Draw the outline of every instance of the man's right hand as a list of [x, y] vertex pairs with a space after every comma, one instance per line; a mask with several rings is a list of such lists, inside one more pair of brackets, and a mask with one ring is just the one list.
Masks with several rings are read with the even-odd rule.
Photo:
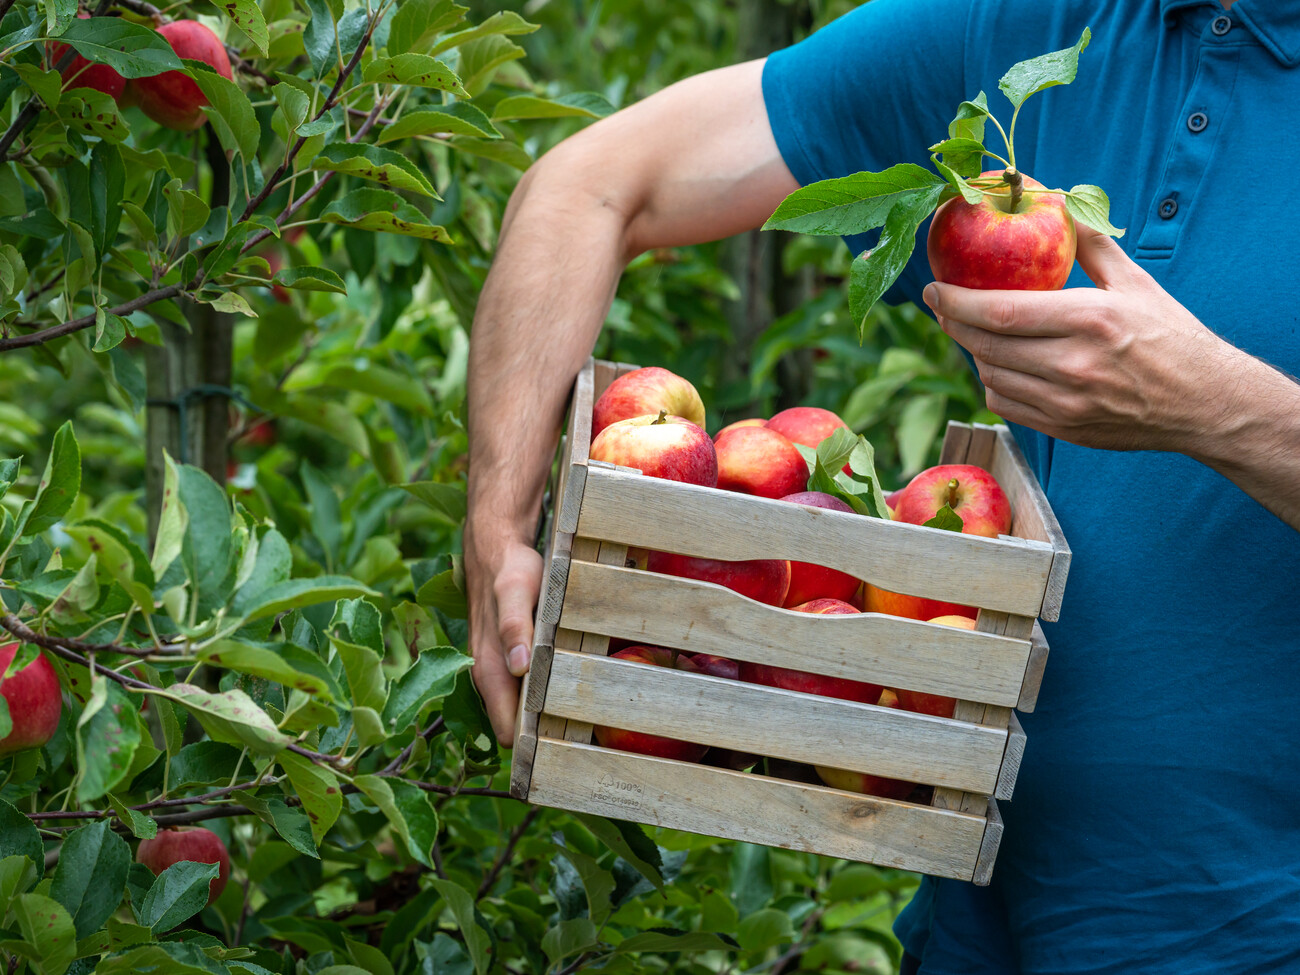
[[627, 262], [645, 250], [710, 241], [760, 226], [797, 184], [782, 159], [769, 126], [761, 90], [761, 60], [692, 77], [591, 125], [552, 150], [524, 175], [507, 208], [493, 265], [476, 309], [470, 349], [468, 403], [470, 454], [465, 553], [475, 680], [501, 743], [512, 742], [518, 697], [517, 676], [527, 669], [534, 608], [540, 590], [542, 564], [530, 544], [568, 393], [596, 340]]

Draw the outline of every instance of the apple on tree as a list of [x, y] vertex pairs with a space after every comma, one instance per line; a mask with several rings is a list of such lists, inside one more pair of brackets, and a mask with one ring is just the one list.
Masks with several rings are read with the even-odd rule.
[[701, 428], [705, 427], [705, 410], [698, 391], [689, 381], [661, 367], [642, 367], [615, 379], [597, 400], [593, 408], [592, 435], [593, 439], [612, 423], [648, 414], [656, 415], [662, 412], [681, 417]]
[[[70, 89], [80, 87], [90, 88], [108, 95], [116, 101], [120, 101], [126, 87], [126, 79], [110, 66], [91, 62], [75, 52], [73, 58], [60, 72], [65, 87]], [[56, 67], [69, 49], [68, 45], [56, 42], [49, 45], [49, 61], [51, 68]], [[77, 13], [77, 19], [91, 19], [91, 15], [84, 11]]]
[[15, 641], [0, 647], [0, 694], [7, 706], [12, 728], [0, 741], [0, 757], [28, 749], [41, 747], [51, 738], [57, 729], [62, 709], [62, 691], [56, 673], [47, 659], [41, 653], [16, 672], [6, 676], [7, 671], [17, 654], [20, 645]]
[[206, 828], [193, 826], [161, 828], [154, 838], [142, 840], [137, 848], [137, 860], [157, 876], [173, 864], [184, 861], [218, 864], [219, 874], [210, 882], [208, 904], [214, 903], [226, 886], [230, 873], [230, 858], [224, 842], [214, 833]]
[[701, 427], [679, 416], [670, 416], [661, 411], [658, 415], [644, 415], [616, 421], [603, 429], [592, 442], [589, 453], [591, 459], [637, 469], [650, 476], [712, 487], [718, 483], [718, 461], [713, 442]]
[[[202, 108], [208, 104], [206, 97], [195, 81], [182, 71], [172, 70], [153, 76], [134, 79], [130, 86], [137, 103], [146, 116], [165, 127], [185, 131], [200, 128], [207, 119]], [[168, 42], [179, 58], [201, 61], [213, 67], [221, 77], [232, 81], [233, 74], [229, 57], [222, 43], [210, 29], [197, 21], [179, 20], [161, 25], [159, 32]]]
[[[739, 669], [740, 678], [745, 681], [783, 689], [865, 703], [877, 703], [882, 690], [881, 685], [801, 671], [794, 669], [741, 661]], [[835, 599], [817, 599], [792, 608], [796, 611], [824, 615], [857, 614], [857, 610], [848, 603]]]
[[[594, 732], [597, 742], [605, 747], [659, 757], [698, 763], [708, 750], [708, 746], [645, 733], [595, 725]], [[639, 645], [634, 645], [610, 655], [615, 658], [652, 666], [667, 667], [697, 673], [700, 669], [690, 656], [667, 648]]]

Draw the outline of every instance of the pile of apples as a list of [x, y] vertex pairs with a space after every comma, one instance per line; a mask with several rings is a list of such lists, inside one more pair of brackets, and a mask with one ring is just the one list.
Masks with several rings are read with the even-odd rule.
[[[791, 407], [766, 420], [754, 417], [727, 425], [712, 439], [704, 430], [706, 411], [692, 383], [661, 367], [646, 367], [617, 378], [595, 402], [590, 459], [638, 469], [646, 475], [826, 509], [854, 512], [848, 504], [830, 494], [807, 490], [810, 466], [795, 444], [815, 450], [835, 429], [848, 427], [833, 411], [812, 407]], [[883, 613], [974, 630], [977, 608], [887, 591], [829, 567], [789, 560], [722, 561], [663, 552], [630, 550], [628, 563], [657, 572], [719, 584], [760, 602], [798, 612], [822, 614]], [[657, 647], [628, 645], [611, 655], [619, 659], [950, 718], [956, 704], [952, 698], [800, 671]], [[941, 465], [919, 473], [907, 486], [886, 497], [893, 520], [924, 525], [946, 504], [962, 518], [964, 533], [994, 537], [1009, 532], [1012, 514], [1008, 497], [990, 473], [974, 465]], [[594, 734], [602, 746], [684, 761], [701, 762], [709, 746], [598, 725]], [[905, 798], [915, 784], [852, 771], [817, 767], [818, 776], [831, 787], [890, 798]], [[734, 767], [756, 762], [756, 757], [728, 755], [722, 760]]]

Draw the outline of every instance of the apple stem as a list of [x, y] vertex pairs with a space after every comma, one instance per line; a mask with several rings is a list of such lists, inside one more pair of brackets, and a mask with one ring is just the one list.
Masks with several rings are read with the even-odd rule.
[[950, 479], [946, 487], [947, 491], [947, 503], [950, 508], [955, 508], [958, 502], [957, 492], [960, 483], [957, 478]]
[[1003, 179], [1010, 187], [1010, 196], [1007, 213], [1017, 213], [1023, 193], [1023, 176], [1013, 167], [1008, 167], [1003, 174]]
[[652, 425], [664, 424], [668, 415], [667, 410], [661, 409], [656, 419], [652, 421]]

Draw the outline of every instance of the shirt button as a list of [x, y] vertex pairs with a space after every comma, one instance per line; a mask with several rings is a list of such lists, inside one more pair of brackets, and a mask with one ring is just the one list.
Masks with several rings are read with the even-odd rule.
[[1194, 133], [1198, 133], [1204, 130], [1208, 124], [1208, 116], [1203, 112], [1196, 112], [1189, 116], [1186, 123], [1189, 130]]
[[1172, 197], [1166, 197], [1159, 205], [1158, 211], [1161, 218], [1168, 220], [1175, 216], [1178, 210], [1178, 205], [1177, 200]]
[[1211, 22], [1211, 30], [1217, 36], [1222, 36], [1227, 34], [1232, 28], [1232, 21], [1230, 17], [1226, 16], [1218, 16]]

